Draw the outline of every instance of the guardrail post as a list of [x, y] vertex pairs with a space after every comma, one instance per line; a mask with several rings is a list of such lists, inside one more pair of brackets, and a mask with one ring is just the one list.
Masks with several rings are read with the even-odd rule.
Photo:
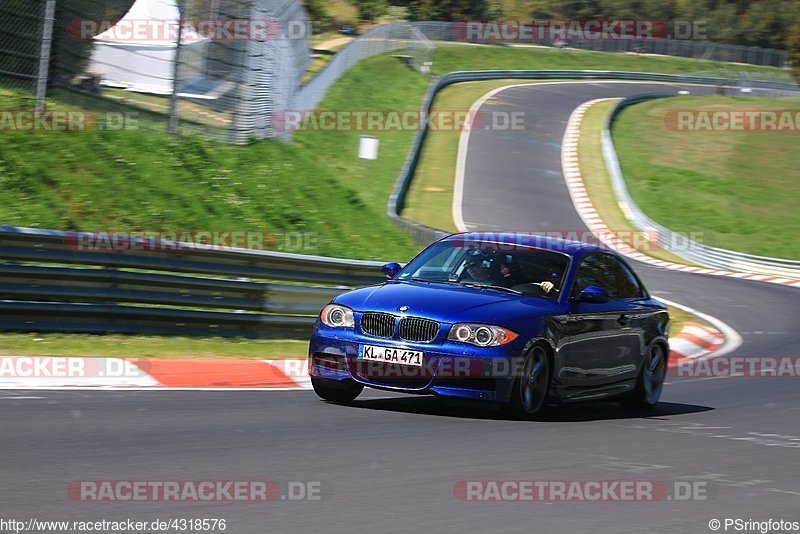
[[182, 52], [183, 37], [185, 20], [185, 0], [178, 0], [177, 5], [179, 13], [179, 25], [177, 39], [177, 43], [173, 65], [173, 70], [172, 91], [169, 103], [168, 134], [173, 134], [177, 133], [179, 119], [177, 105], [178, 107], [178, 93], [180, 82], [179, 77]]
[[35, 111], [43, 111], [47, 89], [47, 84], [49, 73], [49, 66], [52, 44], [52, 36], [55, 13], [56, 0], [47, 0], [44, 11], [42, 36], [40, 46], [40, 54], [37, 78], [35, 105]]

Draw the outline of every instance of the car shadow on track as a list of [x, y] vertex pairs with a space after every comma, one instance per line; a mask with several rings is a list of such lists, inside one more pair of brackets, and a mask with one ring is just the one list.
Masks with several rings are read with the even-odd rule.
[[459, 418], [506, 421], [549, 422], [574, 422], [604, 420], [635, 419], [652, 419], [710, 411], [715, 408], [706, 406], [680, 403], [660, 402], [654, 409], [647, 411], [624, 409], [618, 403], [606, 402], [585, 403], [547, 407], [531, 419], [521, 418], [502, 409], [487, 409], [483, 403], [458, 403], [446, 402], [439, 398], [427, 396], [413, 397], [354, 400], [349, 406], [354, 408]]

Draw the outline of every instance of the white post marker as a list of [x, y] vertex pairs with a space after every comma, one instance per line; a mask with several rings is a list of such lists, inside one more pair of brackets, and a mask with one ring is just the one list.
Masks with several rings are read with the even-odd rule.
[[359, 141], [358, 158], [366, 160], [374, 160], [378, 159], [379, 145], [379, 139], [371, 136], [361, 136]]

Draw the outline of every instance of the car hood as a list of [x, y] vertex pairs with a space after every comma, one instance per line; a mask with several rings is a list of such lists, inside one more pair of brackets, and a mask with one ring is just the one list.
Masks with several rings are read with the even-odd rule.
[[426, 317], [445, 323], [462, 322], [479, 322], [502, 325], [514, 324], [524, 317], [530, 320], [532, 315], [544, 315], [556, 313], [558, 309], [558, 304], [544, 299], [511, 294], [495, 290], [452, 285], [418, 282], [389, 282], [381, 285], [363, 288], [346, 293], [336, 298], [335, 302], [349, 307], [359, 312], [376, 311], [396, 314], [400, 313], [399, 308], [407, 306], [405, 313], [411, 316]]

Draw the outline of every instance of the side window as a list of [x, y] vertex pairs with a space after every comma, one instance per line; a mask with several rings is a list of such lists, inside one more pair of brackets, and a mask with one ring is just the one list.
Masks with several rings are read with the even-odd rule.
[[602, 253], [588, 255], [580, 265], [574, 285], [572, 295], [576, 296], [585, 288], [592, 285], [599, 286], [607, 291], [611, 299], [618, 299], [637, 298], [643, 295], [642, 289], [631, 271], [612, 255]]
[[614, 261], [618, 267], [617, 268], [618, 273], [616, 275], [620, 292], [620, 296], [617, 298], [640, 298], [644, 296], [644, 290], [629, 267], [618, 260], [614, 257]]
[[573, 296], [577, 296], [584, 288], [591, 286], [598, 286], [606, 290], [613, 299], [617, 292], [614, 278], [610, 275], [607, 255], [603, 254], [593, 254], [588, 256], [582, 261], [578, 270], [573, 290]]

